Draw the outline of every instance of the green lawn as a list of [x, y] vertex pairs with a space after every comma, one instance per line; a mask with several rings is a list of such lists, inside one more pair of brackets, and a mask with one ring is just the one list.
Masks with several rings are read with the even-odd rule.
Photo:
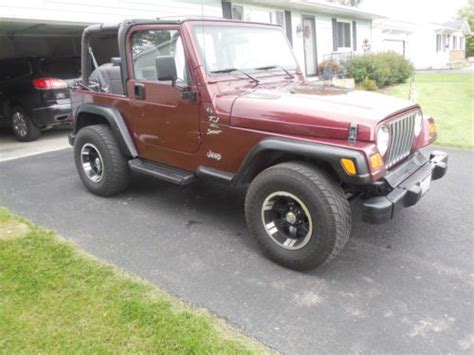
[[[437, 145], [464, 148], [474, 148], [474, 75], [466, 74], [440, 74], [420, 73], [415, 76], [417, 95], [417, 100], [426, 115], [432, 115], [435, 119], [438, 129], [438, 136]], [[396, 86], [384, 89], [382, 92], [404, 98], [408, 98], [409, 90], [409, 83]]]
[[142, 280], [122, 272], [81, 252], [73, 245], [44, 230], [10, 214], [7, 210], [0, 208], [0, 353], [10, 354], [29, 353], [183, 353], [197, 354], [222, 353], [227, 354], [265, 352], [270, 351], [258, 343], [246, 337], [205, 311], [196, 309], [168, 295]]

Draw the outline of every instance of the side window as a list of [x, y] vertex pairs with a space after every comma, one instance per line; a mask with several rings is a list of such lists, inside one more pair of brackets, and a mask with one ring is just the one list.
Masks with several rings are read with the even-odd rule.
[[[146, 30], [142, 31], [133, 32], [131, 40], [134, 76], [137, 81], [157, 81], [156, 64], [156, 58], [162, 56], [172, 56], [175, 60], [177, 71], [177, 84], [185, 85], [189, 84], [189, 77], [187, 69], [184, 48], [181, 38], [177, 30]], [[171, 82], [162, 82], [167, 83], [171, 84]]]
[[243, 6], [239, 5], [232, 5], [231, 11], [232, 13], [232, 19], [237, 20], [243, 21], [244, 19], [244, 11]]
[[350, 48], [351, 46], [351, 24], [348, 22], [342, 22], [338, 21], [337, 24], [337, 29], [338, 47], [341, 48]]
[[0, 82], [2, 81], [6, 81], [9, 77], [8, 71], [7, 66], [8, 68], [8, 62], [0, 62]]
[[4, 81], [9, 80], [26, 77], [30, 75], [32, 71], [31, 65], [27, 62], [23, 61], [8, 61], [1, 64], [0, 73], [0, 81]]
[[31, 70], [31, 66], [28, 62], [22, 61], [17, 61], [12, 67], [12, 78], [20, 78], [25, 77], [31, 74], [32, 68]]

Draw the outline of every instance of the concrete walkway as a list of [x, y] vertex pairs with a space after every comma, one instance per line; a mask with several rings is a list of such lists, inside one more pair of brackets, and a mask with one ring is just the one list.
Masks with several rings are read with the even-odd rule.
[[0, 131], [0, 161], [6, 161], [10, 160], [44, 153], [64, 149], [70, 147], [67, 139], [67, 135], [70, 129], [59, 129], [53, 130], [44, 131], [38, 140], [31, 142], [18, 142], [11, 132], [4, 130]]

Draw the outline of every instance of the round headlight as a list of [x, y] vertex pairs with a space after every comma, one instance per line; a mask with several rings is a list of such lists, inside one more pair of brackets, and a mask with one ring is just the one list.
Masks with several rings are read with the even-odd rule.
[[420, 111], [416, 113], [415, 117], [414, 132], [415, 136], [419, 136], [422, 130], [423, 120], [423, 115], [421, 111]]
[[385, 126], [380, 126], [377, 132], [377, 147], [381, 155], [384, 156], [388, 149], [390, 136], [388, 128]]

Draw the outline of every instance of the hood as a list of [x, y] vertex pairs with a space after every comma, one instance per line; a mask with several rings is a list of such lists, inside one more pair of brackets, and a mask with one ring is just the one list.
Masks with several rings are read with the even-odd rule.
[[358, 125], [358, 140], [365, 141], [373, 141], [377, 125], [382, 121], [398, 113], [418, 106], [408, 101], [381, 94], [314, 84], [299, 84], [284, 87], [262, 88], [247, 91], [237, 97], [233, 103], [231, 111], [231, 125], [239, 127], [285, 134], [326, 138], [347, 139], [349, 126], [353, 123]]

